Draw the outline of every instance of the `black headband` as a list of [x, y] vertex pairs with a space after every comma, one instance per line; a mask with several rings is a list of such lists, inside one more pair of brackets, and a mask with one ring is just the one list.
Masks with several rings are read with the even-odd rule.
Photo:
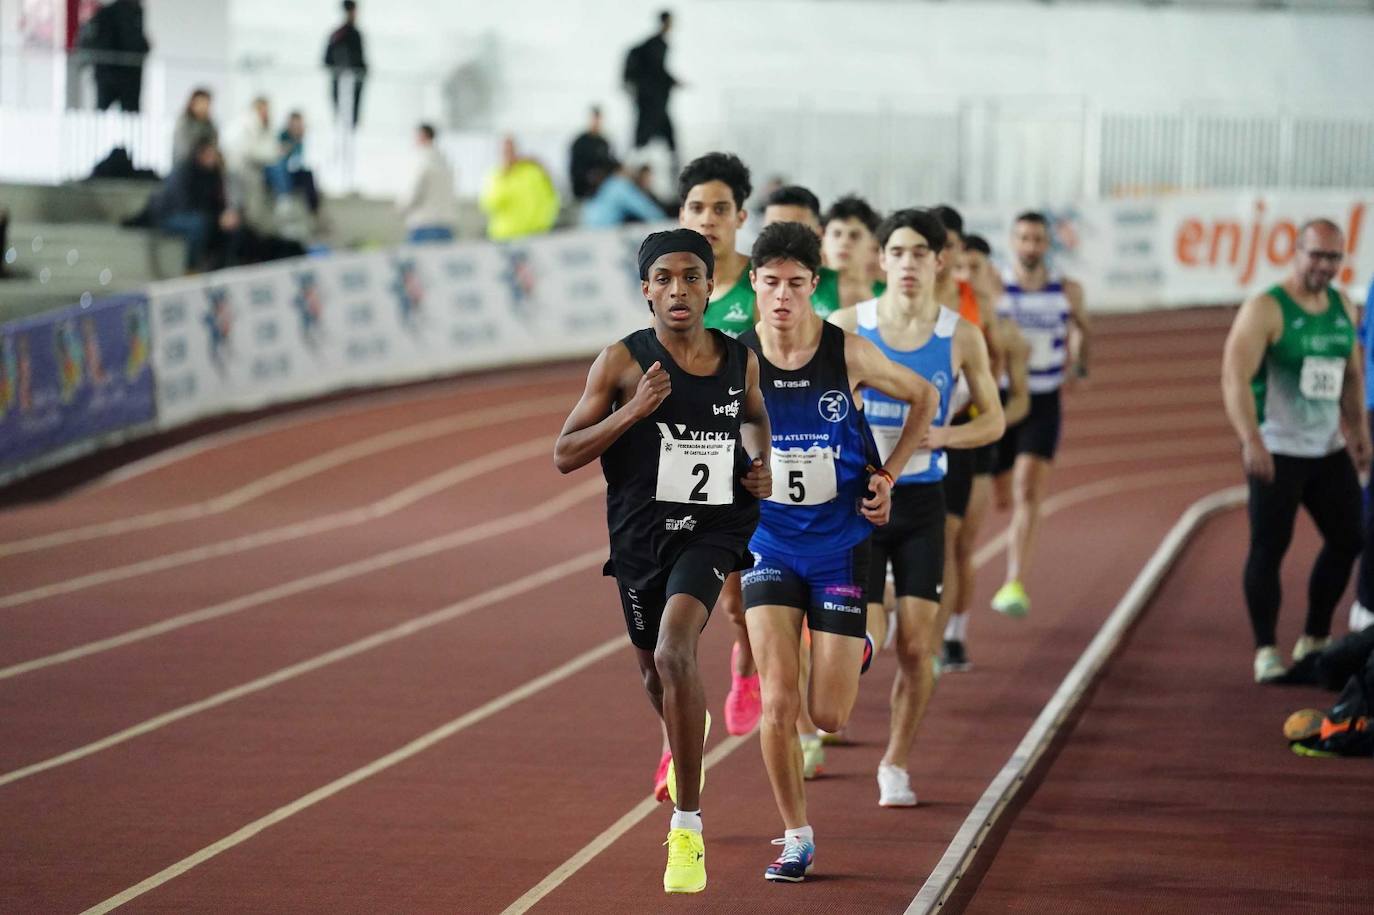
[[714, 256], [709, 243], [704, 236], [697, 232], [686, 228], [680, 228], [671, 230], [652, 233], [645, 238], [639, 249], [638, 262], [641, 280], [647, 280], [650, 268], [658, 259], [666, 254], [686, 252], [697, 256], [704, 262], [707, 274], [714, 272]]

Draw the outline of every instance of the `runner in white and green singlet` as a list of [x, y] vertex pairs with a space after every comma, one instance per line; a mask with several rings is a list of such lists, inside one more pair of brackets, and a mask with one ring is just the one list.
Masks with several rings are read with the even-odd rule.
[[1370, 431], [1364, 421], [1362, 365], [1355, 356], [1356, 313], [1348, 298], [1332, 286], [1346, 251], [1344, 235], [1334, 222], [1320, 218], [1301, 227], [1291, 276], [1243, 304], [1227, 338], [1223, 364], [1223, 385], [1227, 415], [1241, 442], [1243, 464], [1249, 483], [1250, 546], [1244, 571], [1244, 591], [1255, 639], [1254, 677], [1257, 682], [1281, 681], [1286, 669], [1276, 647], [1282, 561], [1291, 540], [1298, 506], [1307, 508], [1324, 542], [1311, 572], [1305, 629], [1291, 653], [1295, 662], [1328, 644], [1332, 617], [1362, 546], [1361, 501], [1357, 470], [1368, 471], [1371, 453]]

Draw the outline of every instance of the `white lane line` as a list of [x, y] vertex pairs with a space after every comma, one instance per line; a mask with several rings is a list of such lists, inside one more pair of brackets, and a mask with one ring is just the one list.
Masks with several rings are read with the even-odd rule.
[[[581, 849], [518, 899], [502, 911], [501, 915], [517, 915], [526, 911], [541, 900], [652, 813], [663, 808], [663, 804], [650, 794]], [[757, 731], [757, 727], [747, 734], [727, 738], [705, 755], [702, 764], [704, 770], [709, 770], [751, 739]]]
[[270, 545], [317, 535], [383, 518], [462, 482], [503, 469], [511, 464], [551, 453], [552, 439], [541, 437], [498, 450], [459, 464], [365, 505], [175, 552], [62, 580], [0, 597], [0, 610], [39, 600], [227, 556]]
[[[1229, 451], [1237, 455], [1236, 467], [1239, 472], [1239, 446], [1233, 434], [1196, 439], [1183, 439], [1133, 443], [1086, 448], [1080, 447], [1065, 450], [1063, 456], [1056, 459], [1055, 468], [1077, 468], [1140, 459], [1153, 459], [1210, 455], [1218, 455]], [[1219, 424], [1218, 432], [1225, 428]]]
[[113, 636], [79, 645], [59, 652], [0, 668], [0, 680], [59, 665], [165, 634], [192, 625], [223, 617], [298, 594], [508, 533], [545, 521], [572, 506], [604, 491], [604, 481], [592, 479], [568, 490], [536, 507], [363, 559], [354, 561], [169, 618]]
[[621, 634], [581, 654], [564, 664], [417, 738], [404, 746], [321, 787], [271, 812], [112, 897], [86, 910], [82, 915], [100, 915], [127, 903], [222, 853], [247, 841], [261, 832], [371, 777], [403, 762], [456, 734], [481, 722], [506, 709], [563, 681], [609, 656], [628, 647], [629, 641]]
[[[518, 915], [530, 909], [622, 837], [660, 806], [650, 797], [636, 806], [560, 865], [503, 911], [501, 915]], [[1151, 472], [1131, 475], [1076, 487], [1048, 499], [1042, 508], [1046, 518], [1073, 505], [1131, 490], [1168, 482], [1187, 482], [1180, 475]], [[974, 569], [980, 569], [1006, 547], [1010, 529], [1001, 532], [976, 552], [973, 559]], [[732, 753], [740, 745], [726, 741], [713, 750], [718, 756], [711, 760], [712, 765]], [[1208, 478], [1200, 468], [1192, 477], [1196, 479]], [[731, 739], [743, 742], [752, 735]], [[1210, 472], [1214, 476], [1218, 471], [1214, 467]]]
[[[216, 706], [385, 643], [466, 613], [474, 602], [502, 600], [528, 589], [506, 584], [476, 598], [471, 598], [342, 647], [265, 675], [258, 679], [138, 723], [99, 740], [0, 776], [0, 786], [83, 758]], [[1151, 472], [1083, 485], [1052, 496], [1045, 503], [1042, 514], [1047, 518], [1080, 503], [1130, 490], [1166, 483], [1182, 483], [1217, 477], [1220, 468], [1213, 467], [1178, 473]], [[1006, 547], [1009, 531], [1003, 530], [975, 553], [974, 568], [980, 568]], [[555, 577], [570, 574], [592, 564], [605, 555], [604, 549], [587, 553], [561, 564], [569, 569]]]
[[179, 707], [67, 752], [0, 775], [1, 786], [77, 761], [203, 712], [275, 686], [295, 678], [451, 621], [480, 608], [495, 605], [553, 582], [601, 564], [606, 556], [606, 549], [597, 549], [580, 555], [415, 618], [202, 699]]
[[974, 854], [1055, 736], [1083, 698], [1084, 693], [1105, 664], [1198, 527], [1212, 514], [1244, 504], [1246, 493], [1245, 487], [1231, 487], [1198, 500], [1176, 522], [1037, 718], [1011, 756], [992, 781], [905, 912], [909, 915], [931, 915], [942, 907], [972, 861]]
[[121, 519], [91, 524], [7, 542], [0, 542], [0, 557], [12, 555], [194, 519], [225, 512], [323, 472], [363, 458], [463, 431], [483, 428], [533, 416], [564, 411], [569, 405], [568, 395], [558, 395], [489, 407], [396, 429], [329, 450], [276, 471], [208, 500]]
[[506, 375], [475, 379], [459, 377], [432, 383], [425, 383], [425, 387], [400, 390], [387, 389], [348, 398], [344, 401], [308, 407], [294, 407], [288, 414], [262, 418], [234, 428], [198, 437], [185, 443], [126, 464], [75, 490], [85, 492], [106, 488], [153, 472], [210, 451], [295, 427], [385, 410], [400, 404], [417, 404], [522, 386], [532, 387], [553, 382], [556, 378], [536, 376], [564, 374], [555, 369], [521, 373], [518, 377]]

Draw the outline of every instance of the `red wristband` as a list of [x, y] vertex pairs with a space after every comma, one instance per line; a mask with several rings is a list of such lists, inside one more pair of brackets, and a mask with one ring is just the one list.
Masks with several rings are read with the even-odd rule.
[[880, 467], [876, 468], [870, 465], [867, 469], [872, 474], [881, 476], [886, 479], [890, 486], [895, 485], [895, 481], [892, 475], [884, 468]]

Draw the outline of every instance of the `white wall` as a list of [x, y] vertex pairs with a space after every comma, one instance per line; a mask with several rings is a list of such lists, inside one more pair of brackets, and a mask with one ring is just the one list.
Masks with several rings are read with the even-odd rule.
[[[454, 3], [449, 0], [363, 1], [360, 17], [375, 70], [405, 72], [445, 69], [490, 41], [500, 50], [498, 126], [526, 130], [568, 129], [592, 99], [607, 103], [617, 130], [629, 130], [629, 111], [618, 81], [624, 50], [653, 30], [656, 10], [669, 6], [677, 13], [669, 67], [689, 86], [674, 99], [680, 129], [693, 149], [719, 141], [713, 133], [721, 104], [741, 95], [863, 104], [884, 96], [922, 105], [967, 95], [1072, 96], [1151, 106], [1198, 98], [1233, 105], [1374, 109], [1374, 81], [1360, 68], [1374, 42], [1374, 15], [1362, 14], [1164, 9], [1118, 4], [1060, 5], [1018, 2], [837, 2], [833, 0], [579, 0], [504, 0], [498, 3]], [[292, 60], [314, 66], [338, 9], [334, 0], [230, 0], [233, 47], [268, 49], [283, 63]]]

